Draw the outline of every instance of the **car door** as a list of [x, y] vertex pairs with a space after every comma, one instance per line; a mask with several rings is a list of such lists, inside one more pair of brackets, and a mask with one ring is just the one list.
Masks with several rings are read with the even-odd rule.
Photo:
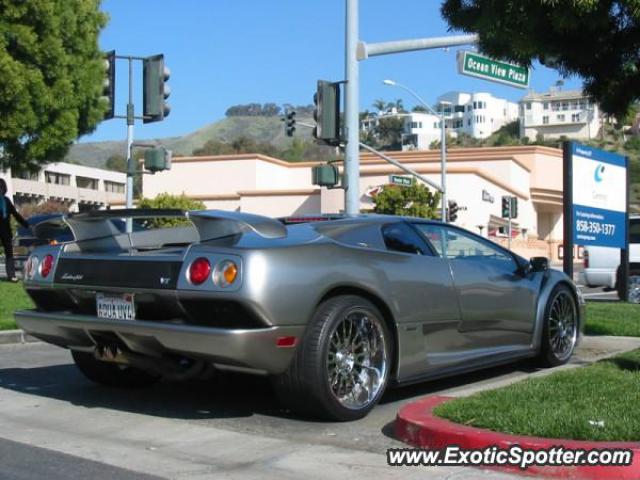
[[453, 226], [433, 224], [418, 224], [416, 225], [440, 256], [449, 262], [455, 286], [458, 294], [462, 320], [460, 324], [460, 332], [466, 339], [468, 348], [481, 350], [487, 353], [530, 345], [534, 326], [537, 296], [540, 287], [541, 275], [523, 275], [519, 269], [514, 257], [505, 249], [479, 236]]
[[440, 257], [410, 224], [402, 221], [385, 224], [381, 230], [386, 249], [402, 257], [401, 268], [397, 269], [388, 268], [387, 275], [389, 275], [393, 291], [388, 292], [390, 299], [398, 305], [399, 319], [398, 332], [401, 358], [399, 375], [405, 379], [419, 376], [432, 369], [451, 364], [449, 352], [459, 350], [465, 340], [459, 332], [461, 317], [458, 302], [458, 296], [447, 260]]

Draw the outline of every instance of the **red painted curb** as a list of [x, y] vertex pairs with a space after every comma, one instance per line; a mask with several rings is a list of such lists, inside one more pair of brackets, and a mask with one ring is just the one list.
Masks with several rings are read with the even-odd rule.
[[486, 468], [532, 475], [578, 479], [640, 479], [640, 442], [600, 442], [554, 439], [506, 434], [459, 424], [437, 417], [432, 412], [435, 407], [453, 398], [452, 397], [430, 396], [404, 406], [399, 410], [395, 424], [395, 434], [398, 439], [415, 447], [424, 448], [439, 449], [452, 445], [467, 449], [479, 449], [495, 446], [505, 450], [514, 445], [518, 445], [524, 449], [538, 450], [561, 446], [570, 449], [582, 449], [586, 450], [618, 448], [631, 449], [634, 454], [631, 466], [576, 466], [568, 467], [546, 466], [531, 466], [524, 471], [515, 466], [487, 466]]

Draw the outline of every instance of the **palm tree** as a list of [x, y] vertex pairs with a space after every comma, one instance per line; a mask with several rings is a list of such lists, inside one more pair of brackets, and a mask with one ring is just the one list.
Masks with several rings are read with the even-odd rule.
[[387, 106], [387, 104], [385, 100], [381, 99], [376, 99], [372, 105], [372, 106], [380, 112], [380, 113], [386, 110]]

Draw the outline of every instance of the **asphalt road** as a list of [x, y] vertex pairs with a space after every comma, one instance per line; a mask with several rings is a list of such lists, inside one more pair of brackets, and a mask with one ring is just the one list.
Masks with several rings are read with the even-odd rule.
[[[533, 375], [548, 374], [550, 370], [537, 371], [529, 362], [390, 391], [366, 419], [349, 423], [323, 423], [301, 418], [281, 409], [266, 379], [235, 374], [221, 375], [208, 382], [162, 383], [152, 388], [126, 391], [97, 386], [84, 379], [74, 366], [67, 351], [39, 343], [0, 346], [0, 478], [44, 479], [70, 477], [66, 472], [85, 472], [85, 478], [149, 478], [142, 475], [184, 479], [225, 478], [334, 478], [342, 476], [352, 478], [516, 478], [467, 468], [391, 468], [386, 466], [385, 449], [401, 445], [392, 436], [395, 415], [401, 405], [428, 394], [466, 395], [480, 389], [491, 388]], [[587, 341], [569, 368], [606, 354], [640, 346], [638, 339]]]

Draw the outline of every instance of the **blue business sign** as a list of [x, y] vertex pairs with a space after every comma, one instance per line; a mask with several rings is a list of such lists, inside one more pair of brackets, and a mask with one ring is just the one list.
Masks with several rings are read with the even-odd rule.
[[626, 157], [572, 142], [571, 160], [572, 170], [572, 194], [573, 242], [578, 245], [594, 245], [619, 248], [626, 248], [627, 170], [627, 162]]

